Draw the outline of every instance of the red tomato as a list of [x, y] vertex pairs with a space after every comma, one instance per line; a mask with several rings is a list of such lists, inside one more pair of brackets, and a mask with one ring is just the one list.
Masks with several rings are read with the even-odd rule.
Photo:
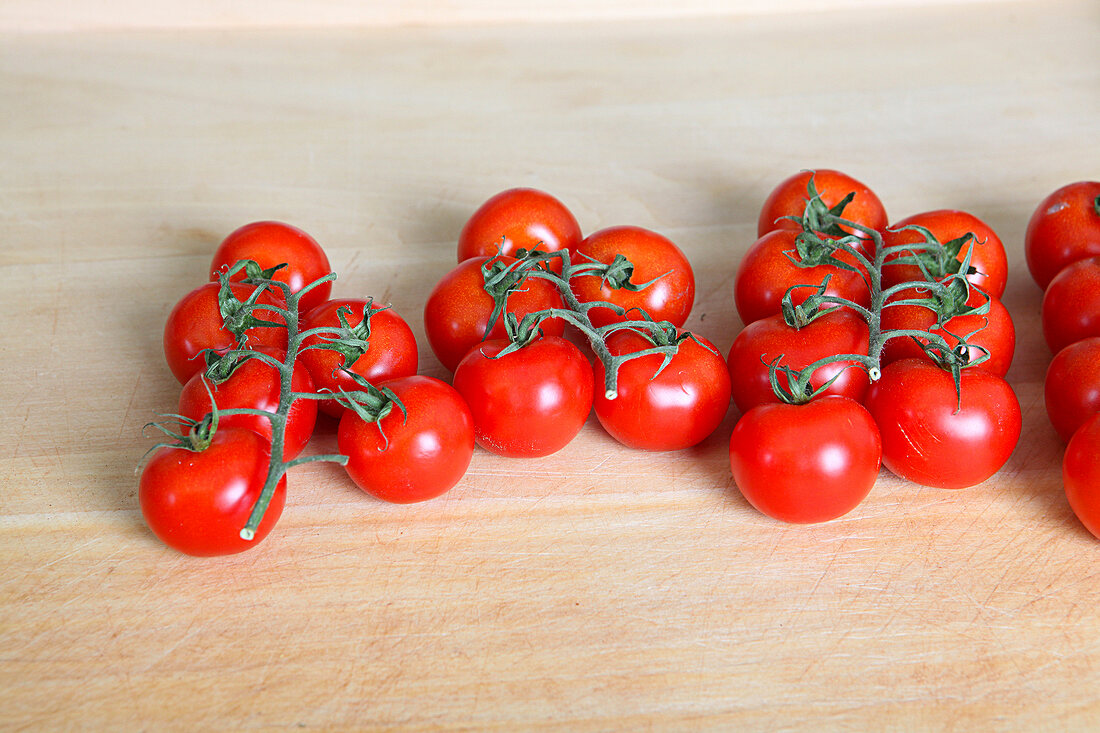
[[[913, 215], [894, 223], [884, 232], [883, 243], [885, 247], [924, 243], [925, 239], [919, 231], [900, 229], [905, 226], [918, 225], [928, 229], [942, 245], [971, 233], [975, 237], [963, 246], [956, 260], [963, 261], [968, 251], [973, 250], [970, 263], [976, 272], [967, 276], [967, 280], [992, 297], [999, 298], [1003, 295], [1007, 280], [1007, 258], [1003, 244], [993, 229], [972, 214], [954, 210], [936, 210]], [[882, 275], [883, 288], [910, 281], [925, 281], [925, 276], [915, 264], [894, 262], [903, 255], [891, 255], [886, 258]], [[976, 293], [972, 293], [970, 304], [976, 305], [984, 300]], [[948, 274], [929, 270], [937, 279]]]
[[961, 408], [958, 403], [952, 375], [932, 362], [921, 359], [904, 359], [884, 366], [880, 380], [872, 384], [865, 399], [865, 405], [879, 426], [883, 447], [883, 464], [898, 476], [925, 486], [956, 489], [975, 485], [989, 478], [1005, 464], [1017, 444], [1021, 429], [1021, 413], [1018, 400], [1006, 380], [980, 369], [963, 369], [961, 381]]
[[1062, 270], [1048, 285], [1042, 300], [1041, 311], [1042, 327], [1045, 339], [1052, 352], [1056, 353], [1069, 344], [1087, 338], [1100, 335], [1100, 256], [1075, 261]]
[[[240, 364], [227, 379], [219, 383], [208, 381], [204, 385], [204, 372], [195, 375], [183, 386], [177, 413], [197, 421], [211, 411], [211, 402], [206, 389], [209, 385], [219, 410], [240, 409], [255, 409], [273, 413], [278, 410], [281, 392], [280, 374], [276, 368], [259, 358], [249, 358]], [[317, 405], [314, 399], [298, 399], [291, 403], [285, 424], [283, 460], [291, 460], [300, 454], [311, 437], [316, 423]], [[255, 415], [219, 415], [219, 427], [243, 427], [253, 431], [271, 441], [272, 427], [269, 418]], [[314, 385], [304, 365], [299, 362], [294, 365], [291, 383], [293, 392], [313, 393]], [[257, 350], [281, 360], [285, 355], [268, 347]]]
[[[761, 237], [768, 232], [778, 229], [802, 230], [798, 223], [781, 217], [788, 216], [803, 217], [807, 203], [807, 186], [812, 175], [815, 187], [826, 207], [832, 209], [850, 193], [855, 193], [853, 200], [847, 204], [842, 214], [842, 218], [881, 232], [887, 226], [888, 220], [884, 207], [877, 195], [866, 186], [848, 175], [837, 170], [823, 169], [815, 171], [802, 171], [782, 181], [766, 198], [759, 216], [757, 237]], [[856, 234], [862, 237], [863, 233], [856, 230]]]
[[[783, 354], [780, 364], [798, 370], [825, 357], [842, 354], [867, 354], [869, 346], [868, 326], [862, 317], [850, 309], [833, 309], [799, 329], [789, 326], [779, 314], [755, 321], [744, 328], [735, 339], [728, 354], [727, 362], [731, 380], [733, 401], [743, 413], [760, 404], [779, 402], [770, 383], [768, 363]], [[866, 372], [853, 361], [843, 361], [817, 369], [811, 379], [811, 386], [817, 388], [835, 377], [834, 381], [822, 394], [838, 394], [860, 401], [869, 384]], [[780, 383], [786, 386], [785, 377], [779, 373]]]
[[577, 435], [591, 411], [593, 396], [593, 372], [587, 358], [575, 345], [563, 338], [550, 336], [539, 338], [518, 350], [501, 357], [497, 356], [510, 342], [506, 340], [491, 340], [470, 351], [455, 370], [453, 384], [469, 405], [473, 416], [477, 444], [494, 453], [511, 457], [539, 457], [557, 452]]
[[[216, 250], [211, 263], [211, 279], [217, 281], [221, 268], [231, 266], [241, 259], [251, 259], [265, 269], [281, 264], [288, 265], [275, 272], [274, 279], [289, 285], [292, 292], [297, 292], [306, 285], [330, 273], [331, 269], [326, 255], [318, 243], [304, 231], [285, 223], [270, 221], [261, 221], [244, 225], [229, 234]], [[325, 282], [306, 293], [299, 301], [299, 312], [305, 313], [329, 298], [332, 282]], [[241, 273], [233, 279], [240, 280], [245, 276]]]
[[1100, 538], [1100, 414], [1093, 416], [1074, 433], [1069, 442], [1063, 460], [1063, 481], [1065, 493], [1074, 513], [1093, 535]]
[[1049, 195], [1039, 204], [1029, 221], [1025, 236], [1025, 254], [1029, 271], [1038, 285], [1044, 289], [1061, 269], [1079, 259], [1100, 255], [1100, 181], [1080, 181], [1060, 188]]
[[[483, 204], [464, 225], [458, 241], [458, 261], [497, 254], [514, 255], [518, 249], [552, 252], [565, 249], [574, 251], [582, 239], [579, 224], [567, 207], [548, 193], [529, 188], [515, 188], [498, 193]], [[560, 272], [560, 260], [551, 260], [555, 270]]]
[[139, 483], [139, 503], [146, 522], [154, 534], [172, 548], [189, 555], [208, 556], [233, 554], [253, 547], [271, 532], [285, 505], [286, 477], [280, 479], [262, 520], [252, 541], [241, 539], [240, 532], [245, 526], [265, 483], [270, 461], [270, 442], [248, 429], [221, 425], [215, 432], [208, 447], [200, 451], [174, 447], [161, 447], [154, 452], [143, 468]]
[[831, 395], [800, 405], [776, 403], [758, 405], [742, 416], [732, 431], [729, 450], [731, 469], [736, 485], [751, 505], [768, 516], [790, 523], [813, 523], [827, 521], [845, 515], [862, 502], [873, 486], [878, 475], [882, 450], [878, 429], [865, 408], [857, 402], [843, 396]]
[[[506, 265], [515, 262], [515, 258], [502, 255], [494, 258], [482, 257], [465, 260], [441, 279], [430, 294], [425, 305], [424, 318], [426, 333], [431, 348], [441, 363], [452, 372], [469, 350], [487, 338], [506, 338], [503, 318], [498, 319], [489, 334], [485, 333], [494, 306], [493, 299], [485, 292], [482, 265], [492, 260]], [[506, 312], [514, 313], [518, 319], [529, 313], [562, 306], [560, 294], [554, 284], [545, 279], [529, 276], [520, 288], [509, 295]], [[543, 334], [560, 336], [564, 331], [564, 322], [559, 319], [550, 319], [542, 323]]]
[[378, 423], [368, 423], [351, 410], [346, 410], [340, 420], [337, 434], [338, 450], [349, 458], [345, 467], [348, 474], [360, 488], [379, 499], [394, 503], [413, 503], [437, 497], [452, 488], [464, 475], [471, 460], [475, 443], [472, 414], [460, 394], [445, 382], [426, 376], [408, 376], [386, 382], [379, 386], [391, 389], [406, 407], [407, 416], [395, 405]]
[[[753, 244], [742, 259], [735, 275], [734, 286], [735, 305], [742, 322], [746, 324], [781, 312], [781, 299], [788, 289], [797, 285], [811, 285], [815, 287], [800, 288], [792, 293], [792, 302], [796, 305], [803, 303], [823, 281], [828, 274], [831, 278], [826, 293], [831, 296], [842, 297], [864, 306], [870, 304], [870, 294], [866, 284], [860, 274], [829, 265], [819, 265], [805, 268], [797, 266], [788, 259], [786, 252], [795, 253], [795, 242], [798, 232], [787, 229], [779, 229], [765, 234]], [[848, 261], [844, 253], [838, 253], [838, 259]]]
[[[163, 345], [167, 363], [174, 376], [182, 383], [186, 383], [193, 375], [205, 369], [205, 361], [201, 354], [204, 349], [212, 349], [223, 353], [237, 346], [234, 335], [225, 329], [218, 298], [220, 287], [218, 283], [207, 283], [186, 294], [174, 307], [167, 319], [163, 334]], [[287, 346], [287, 331], [284, 327], [255, 327], [246, 331], [246, 347], [267, 346], [285, 350]], [[239, 284], [230, 284], [230, 288], [237, 299], [242, 302], [246, 301], [255, 288]], [[256, 310], [253, 315], [260, 320], [282, 322], [282, 318], [272, 311]], [[258, 303], [283, 306], [280, 302], [266, 292], [261, 294]]]
[[1075, 342], [1061, 349], [1050, 362], [1045, 376], [1044, 391], [1046, 410], [1053, 427], [1063, 441], [1068, 441], [1075, 431], [1089, 418], [1100, 411], [1100, 337], [1092, 337]]
[[[659, 278], [643, 289], [635, 292], [624, 289], [612, 289], [596, 276], [578, 276], [571, 281], [573, 292], [582, 303], [603, 301], [628, 309], [643, 309], [654, 321], [668, 321], [680, 328], [689, 316], [694, 302], [695, 286], [694, 274], [688, 259], [674, 243], [660, 234], [635, 226], [615, 226], [598, 231], [585, 238], [578, 248], [578, 256], [573, 259], [575, 265], [589, 258], [610, 265], [618, 253], [624, 256], [635, 266], [630, 282], [640, 285]], [[639, 318], [636, 313], [629, 313], [624, 317], [607, 308], [595, 307], [588, 310], [589, 317], [595, 327]]]
[[[656, 374], [664, 358], [659, 354], [628, 359], [619, 369], [617, 397], [609, 400], [605, 393], [605, 367], [598, 359], [594, 365], [595, 390], [594, 405], [597, 418], [611, 436], [628, 447], [654, 451], [676, 450], [696, 445], [714, 432], [727, 413], [730, 401], [730, 378], [724, 361], [707, 339], [696, 336], [705, 346], [688, 339], [680, 343], [676, 354], [664, 370]], [[620, 330], [607, 337], [607, 347], [614, 356], [631, 353], [654, 347], [646, 337], [632, 330]]]
[[[367, 350], [346, 368], [375, 384], [398, 377], [415, 375], [418, 367], [418, 352], [414, 335], [407, 322], [393, 310], [374, 308], [368, 322], [369, 333]], [[321, 335], [310, 335], [303, 339], [299, 359], [308, 370], [317, 391], [355, 391], [360, 387], [341, 367], [345, 359], [341, 353], [329, 349], [305, 348], [328, 341]], [[358, 298], [346, 298], [326, 301], [309, 312], [301, 319], [301, 328], [303, 332], [316, 328], [340, 326], [339, 313], [341, 308], [351, 309], [345, 316], [346, 323], [353, 329], [359, 326], [370, 301]], [[318, 407], [325, 413], [338, 418], [345, 409], [334, 400], [323, 400]]]

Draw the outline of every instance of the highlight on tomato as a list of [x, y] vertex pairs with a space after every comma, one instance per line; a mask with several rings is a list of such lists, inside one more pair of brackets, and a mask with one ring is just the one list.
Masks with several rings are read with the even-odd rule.
[[480, 206], [464, 225], [459, 236], [457, 250], [459, 262], [472, 258], [501, 254], [512, 256], [520, 249], [550, 252], [566, 249], [574, 252], [582, 239], [581, 229], [574, 215], [560, 200], [541, 190], [520, 187], [506, 190], [493, 196]]
[[1078, 260], [1068, 265], [1051, 280], [1046, 289], [1041, 304], [1041, 321], [1044, 337], [1051, 351], [1056, 353], [1066, 346], [1080, 340], [1100, 335], [1100, 256]]
[[1028, 269], [1036, 283], [1045, 290], [1053, 278], [1064, 268], [1077, 260], [1100, 255], [1100, 181], [1078, 181], [1061, 187], [1050, 194], [1040, 202], [1030, 218], [1025, 234], [1025, 253]]

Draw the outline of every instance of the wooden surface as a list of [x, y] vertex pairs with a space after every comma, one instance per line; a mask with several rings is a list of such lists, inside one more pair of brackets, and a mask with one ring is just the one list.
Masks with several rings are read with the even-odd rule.
[[[1037, 329], [1040, 294], [1025, 270], [1021, 237], [1032, 208], [1058, 185], [1100, 175], [1100, 8], [1087, 1], [915, 7], [740, 18], [374, 29], [160, 31], [0, 36], [0, 343], [5, 377], [0, 382], [0, 729], [462, 729], [1087, 730], [1100, 724], [1099, 544], [1074, 519], [1061, 493], [1059, 443], [1044, 415], [1040, 385], [1049, 354]], [[420, 312], [430, 287], [451, 265], [460, 225], [482, 200], [507, 186], [535, 185], [572, 206], [585, 231], [627, 222], [656, 229], [682, 245], [698, 271], [698, 302], [688, 325], [727, 349], [739, 328], [730, 283], [766, 192], [781, 178], [804, 167], [840, 167], [875, 188], [893, 218], [937, 207], [965, 208], [991, 223], [1007, 244], [1012, 269], [1005, 300], [1021, 334], [1009, 378], [1024, 406], [1024, 437], [1005, 469], [988, 483], [958, 492], [920, 488], [883, 473], [868, 501], [844, 519], [813, 527], [783, 526], [752, 511], [731, 482], [726, 447], [735, 414], [702, 446], [674, 454], [646, 454], [620, 448], [593, 421], [561, 454], [527, 462], [477, 452], [467, 478], [446, 497], [417, 506], [389, 506], [365, 497], [333, 465], [302, 466], [291, 475], [288, 507], [275, 533], [251, 552], [225, 559], [193, 560], [159, 545], [136, 509], [136, 465], [149, 444], [141, 425], [174, 407], [179, 388], [161, 357], [160, 328], [174, 301], [202, 280], [214, 245], [235, 226], [259, 218], [285, 219], [315, 234], [340, 275], [334, 293], [387, 300], [415, 326], [425, 373], [444, 376], [423, 338]], [[334, 449], [331, 422], [321, 429], [316, 451]]]

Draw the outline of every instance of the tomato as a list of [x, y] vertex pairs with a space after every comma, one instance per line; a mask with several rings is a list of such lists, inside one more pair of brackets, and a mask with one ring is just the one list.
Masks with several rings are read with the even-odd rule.
[[[405, 320], [390, 308], [382, 309], [372, 307], [368, 323], [367, 350], [346, 368], [375, 384], [394, 378], [416, 374], [418, 366], [418, 352], [414, 334]], [[308, 370], [317, 391], [355, 391], [359, 386], [342, 368], [344, 355], [334, 350], [310, 347], [330, 340], [327, 335], [310, 335], [303, 339], [299, 359]], [[345, 315], [345, 322], [354, 330], [362, 324], [364, 312], [371, 306], [367, 299], [355, 298], [345, 298], [326, 301], [302, 317], [301, 328], [303, 332], [316, 328], [340, 326], [339, 309], [350, 309]], [[318, 407], [326, 414], [339, 418], [345, 408], [333, 400], [322, 400]]]
[[[781, 218], [787, 216], [803, 217], [807, 203], [807, 185], [812, 177], [816, 189], [826, 207], [832, 209], [850, 193], [856, 194], [851, 202], [847, 204], [842, 213], [842, 218], [881, 232], [887, 226], [888, 218], [882, 203], [876, 194], [864, 184], [838, 170], [823, 169], [815, 171], [803, 171], [789, 177], [776, 186], [766, 199], [759, 215], [757, 236], [761, 237], [771, 231], [778, 229], [802, 230], [797, 222]], [[867, 236], [862, 232], [854, 230], [859, 237]]]
[[903, 359], [882, 367], [881, 379], [871, 385], [864, 402], [879, 428], [883, 446], [883, 464], [898, 476], [925, 486], [954, 489], [972, 486], [988, 479], [1006, 463], [1017, 443], [1021, 430], [1021, 410], [1015, 394], [1005, 380], [984, 370], [973, 368], [963, 369], [961, 377], [961, 407], [958, 402], [952, 375], [932, 362], [921, 359]]
[[[656, 373], [663, 360], [661, 354], [631, 358], [619, 368], [617, 397], [610, 399], [605, 394], [605, 367], [598, 359], [594, 365], [594, 408], [600, 423], [611, 436], [628, 447], [654, 451], [676, 450], [696, 445], [714, 432], [727, 413], [730, 401], [730, 378], [724, 361], [707, 339], [697, 336], [702, 345], [689, 339], [680, 342], [677, 353], [663, 371]], [[622, 330], [611, 333], [606, 342], [609, 351], [616, 356], [631, 353], [654, 347], [648, 338], [633, 330]]]
[[857, 402], [846, 397], [831, 394], [802, 405], [775, 403], [758, 405], [742, 416], [731, 434], [729, 450], [731, 469], [735, 483], [748, 502], [759, 511], [778, 520], [794, 523], [824, 522], [847, 514], [868, 495], [878, 476], [882, 448], [878, 429], [867, 410]]
[[[655, 321], [667, 321], [680, 328], [689, 316], [694, 303], [695, 277], [688, 259], [674, 243], [658, 233], [637, 226], [615, 226], [595, 232], [582, 241], [573, 260], [574, 264], [585, 262], [587, 257], [610, 265], [618, 253], [624, 256], [635, 266], [630, 282], [640, 285], [659, 278], [641, 290], [613, 289], [596, 276], [578, 276], [571, 281], [573, 292], [582, 303], [608, 302], [626, 309], [642, 309]], [[635, 312], [620, 316], [609, 308], [595, 307], [588, 310], [589, 317], [595, 327], [639, 318]]]
[[455, 369], [453, 384], [469, 405], [473, 416], [477, 444], [494, 453], [511, 457], [539, 457], [557, 452], [571, 441], [583, 426], [591, 410], [593, 397], [593, 375], [591, 365], [579, 348], [562, 337], [540, 337], [517, 351], [499, 357], [500, 352], [510, 344], [508, 340], [491, 340], [470, 351]]
[[[274, 279], [287, 284], [295, 293], [311, 282], [329, 274], [331, 270], [327, 256], [318, 243], [309, 234], [291, 225], [273, 221], [260, 221], [244, 225], [228, 235], [216, 250], [211, 263], [211, 280], [217, 280], [222, 268], [231, 266], [241, 259], [251, 259], [264, 270], [281, 264], [288, 265], [275, 272]], [[305, 313], [329, 298], [332, 282], [324, 282], [303, 295], [299, 302], [299, 312]], [[245, 276], [241, 272], [234, 279], [241, 279]]]
[[1043, 297], [1041, 307], [1041, 320], [1044, 337], [1052, 352], [1056, 353], [1066, 346], [1076, 341], [1095, 336], [1100, 336], [1100, 256], [1075, 261], [1058, 273], [1049, 283]]
[[[280, 373], [275, 367], [259, 358], [248, 358], [237, 366], [226, 380], [217, 383], [204, 379], [204, 372], [197, 373], [184, 385], [179, 399], [178, 414], [197, 421], [212, 410], [207, 386], [209, 386], [219, 410], [238, 409], [255, 409], [273, 413], [278, 410], [281, 392]], [[297, 399], [292, 402], [285, 422], [283, 460], [291, 460], [302, 452], [313, 433], [317, 415], [317, 402], [312, 399]], [[270, 441], [272, 437], [272, 427], [269, 418], [256, 415], [219, 415], [219, 426], [244, 428], [254, 431]], [[312, 394], [314, 385], [304, 365], [299, 362], [294, 365], [291, 382], [292, 391]], [[286, 357], [283, 353], [269, 348], [258, 348], [255, 350], [281, 360]]]
[[[497, 262], [506, 265], [516, 262], [515, 258], [502, 255], [493, 258], [485, 257], [471, 258], [460, 263], [439, 281], [428, 297], [425, 305], [424, 319], [427, 338], [434, 353], [441, 363], [452, 372], [469, 350], [487, 338], [505, 338], [506, 334], [503, 318], [499, 318], [487, 335], [486, 331], [494, 306], [493, 298], [484, 290], [482, 266], [489, 262]], [[552, 308], [562, 308], [561, 296], [554, 284], [542, 278], [529, 276], [520, 288], [509, 295], [506, 310], [520, 318], [529, 313]], [[564, 322], [555, 318], [542, 322], [543, 334], [560, 336], [564, 331]]]
[[408, 412], [404, 414], [396, 405], [377, 423], [365, 421], [352, 410], [346, 410], [340, 420], [337, 435], [338, 450], [349, 458], [345, 467], [348, 474], [361, 489], [377, 498], [394, 503], [413, 503], [437, 497], [452, 488], [464, 475], [472, 458], [475, 443], [472, 414], [460, 394], [449, 385], [435, 378], [416, 375], [391, 380], [379, 386], [393, 390]]
[[[913, 215], [894, 223], [884, 232], [883, 243], [885, 247], [925, 243], [925, 239], [921, 232], [901, 227], [917, 225], [928, 229], [942, 245], [971, 233], [975, 236], [961, 248], [956, 259], [961, 262], [972, 249], [970, 264], [977, 272], [966, 275], [966, 279], [992, 297], [999, 298], [1003, 295], [1007, 280], [1007, 256], [1002, 242], [992, 228], [975, 216], [966, 212], [954, 210], [936, 210]], [[911, 281], [922, 281], [927, 279], [916, 264], [896, 262], [903, 254], [887, 256], [881, 279], [884, 288]], [[976, 305], [984, 301], [976, 292], [971, 295], [970, 305]], [[929, 270], [931, 275], [938, 278], [947, 274]]]
[[[839, 308], [829, 311], [799, 329], [789, 326], [779, 314], [755, 321], [744, 328], [734, 340], [727, 358], [734, 402], [743, 413], [760, 404], [778, 402], [770, 382], [768, 363], [782, 355], [781, 364], [797, 371], [825, 357], [842, 354], [867, 354], [869, 346], [868, 326], [862, 317], [853, 311]], [[832, 364], [817, 369], [811, 379], [811, 386], [817, 388], [835, 377], [835, 381], [822, 393], [843, 395], [861, 401], [869, 383], [866, 372], [852, 360]], [[779, 373], [780, 383], [787, 387], [785, 377]]]
[[1100, 538], [1100, 414], [1093, 416], [1074, 433], [1069, 442], [1063, 460], [1063, 480], [1064, 490], [1073, 512], [1093, 535]]
[[211, 556], [237, 553], [254, 546], [268, 535], [281, 515], [285, 503], [286, 477], [281, 478], [252, 540], [241, 539], [240, 532], [245, 526], [265, 483], [270, 461], [270, 442], [248, 429], [221, 425], [214, 433], [208, 446], [199, 452], [179, 447], [160, 447], [154, 451], [142, 470], [138, 494], [141, 511], [151, 531], [167, 545], [188, 555]]
[[1046, 410], [1053, 427], [1063, 441], [1068, 441], [1075, 431], [1089, 418], [1100, 411], [1100, 337], [1092, 337], [1075, 342], [1063, 348], [1051, 360], [1045, 376], [1044, 391]]
[[[201, 353], [205, 348], [222, 352], [238, 347], [233, 334], [225, 329], [218, 298], [220, 289], [219, 283], [206, 283], [185, 295], [174, 307], [167, 318], [163, 334], [163, 346], [167, 363], [174, 376], [182, 383], [186, 383], [193, 375], [205, 369], [205, 361]], [[246, 330], [246, 347], [268, 346], [285, 350], [287, 346], [287, 332], [285, 327], [257, 327]], [[240, 284], [229, 284], [233, 294], [241, 303], [247, 300], [255, 288]], [[283, 323], [282, 317], [271, 311], [257, 309], [253, 315], [260, 320]], [[264, 291], [256, 302], [273, 306], [284, 305], [269, 293]]]
[[[580, 227], [574, 216], [564, 204], [549, 194], [532, 188], [514, 188], [496, 194], [484, 203], [464, 225], [458, 240], [458, 261], [497, 254], [514, 255], [518, 249], [545, 251], [575, 250], [582, 238]], [[560, 272], [560, 261], [555, 259], [551, 263], [555, 270]]]
[[[842, 297], [863, 306], [869, 306], [870, 294], [866, 284], [860, 274], [829, 265], [818, 265], [810, 267], [799, 267], [788, 259], [786, 252], [795, 253], [795, 242], [798, 232], [787, 229], [778, 229], [764, 235], [751, 246], [739, 264], [734, 281], [734, 302], [742, 323], [746, 324], [781, 312], [781, 300], [788, 289], [797, 285], [813, 285], [791, 292], [794, 306], [803, 303], [829, 275], [830, 280], [826, 293], [831, 296]], [[849, 261], [845, 253], [837, 252], [838, 260]]]
[[1028, 268], [1035, 282], [1044, 290], [1060, 270], [1078, 259], [1100, 255], [1100, 181], [1080, 181], [1062, 187], [1047, 196], [1038, 206], [1030, 218], [1025, 235], [1025, 253]]

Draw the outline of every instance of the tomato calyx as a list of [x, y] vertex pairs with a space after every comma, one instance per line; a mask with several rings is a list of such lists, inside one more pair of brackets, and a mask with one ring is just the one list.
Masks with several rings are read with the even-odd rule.
[[310, 329], [302, 334], [303, 339], [315, 335], [322, 339], [320, 343], [304, 346], [298, 353], [316, 348], [333, 351], [341, 355], [343, 360], [334, 370], [346, 369], [368, 352], [371, 332], [370, 320], [375, 313], [388, 310], [390, 306], [375, 306], [372, 298], [368, 298], [362, 309], [360, 322], [352, 327], [347, 319], [355, 313], [349, 305], [343, 305], [336, 310], [339, 325], [331, 327], [324, 326]]
[[381, 427], [381, 421], [390, 414], [395, 407], [401, 411], [404, 423], [408, 419], [408, 410], [397, 394], [385, 386], [377, 387], [360, 375], [345, 368], [345, 373], [361, 388], [353, 391], [342, 390], [333, 393], [337, 402], [352, 411], [365, 422], [376, 424], [384, 442], [380, 450], [385, 450], [388, 446], [388, 439]]
[[951, 275], [960, 274], [964, 276], [974, 274], [979, 271], [969, 263], [974, 247], [969, 249], [965, 260], [959, 260], [958, 256], [966, 245], [972, 241], [976, 244], [982, 244], [971, 231], [942, 244], [927, 227], [916, 224], [910, 224], [890, 230], [894, 232], [909, 231], [916, 231], [924, 238], [923, 242], [896, 245], [886, 248], [889, 255], [893, 255], [890, 260], [890, 265], [900, 265], [905, 264], [918, 266], [927, 280], [939, 279]]

